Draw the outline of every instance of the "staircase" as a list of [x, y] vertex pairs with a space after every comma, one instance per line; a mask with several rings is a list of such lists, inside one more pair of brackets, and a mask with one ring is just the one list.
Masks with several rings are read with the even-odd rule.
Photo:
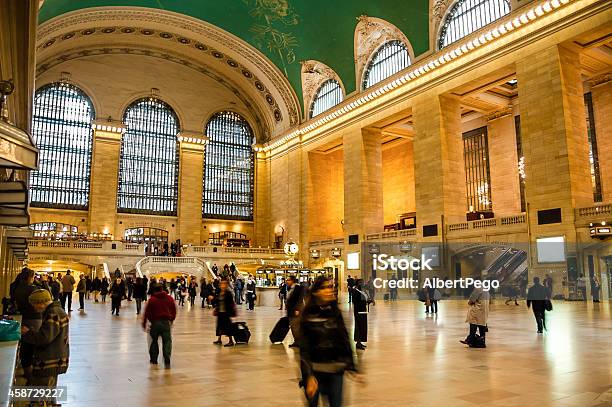
[[138, 261], [135, 266], [137, 277], [141, 277], [146, 276], [150, 278], [156, 274], [163, 273], [175, 273], [188, 274], [196, 277], [198, 280], [203, 277], [210, 279], [215, 278], [208, 263], [197, 257], [176, 257], [154, 256], [147, 256]]

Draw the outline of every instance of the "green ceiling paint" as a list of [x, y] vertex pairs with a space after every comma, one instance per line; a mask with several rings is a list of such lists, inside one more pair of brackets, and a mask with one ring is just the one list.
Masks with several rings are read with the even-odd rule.
[[356, 87], [353, 47], [354, 33], [358, 15], [366, 15], [383, 19], [397, 26], [411, 42], [416, 56], [428, 51], [428, 0], [226, 0], [220, 1], [196, 0], [46, 0], [40, 12], [40, 23], [72, 10], [100, 6], [136, 6], [163, 9], [191, 16], [211, 23], [243, 39], [263, 52], [287, 77], [301, 99], [300, 61], [312, 59], [321, 61], [335, 70], [344, 83], [347, 93], [353, 92]]

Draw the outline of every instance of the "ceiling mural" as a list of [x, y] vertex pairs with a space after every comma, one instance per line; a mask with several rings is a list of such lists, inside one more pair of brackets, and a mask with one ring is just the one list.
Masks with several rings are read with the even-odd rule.
[[429, 0], [335, 0], [331, 2], [327, 0], [227, 0], [221, 1], [199, 0], [45, 0], [40, 12], [40, 23], [71, 11], [93, 7], [126, 6], [145, 7], [170, 11], [193, 17], [214, 25], [242, 39], [256, 48], [268, 58], [289, 81], [299, 98], [302, 99], [301, 78], [301, 61], [320, 60], [337, 73], [346, 87], [347, 94], [356, 90], [354, 51], [354, 33], [359, 16], [365, 15], [380, 18], [392, 24], [404, 33], [412, 45], [416, 57], [429, 49]]

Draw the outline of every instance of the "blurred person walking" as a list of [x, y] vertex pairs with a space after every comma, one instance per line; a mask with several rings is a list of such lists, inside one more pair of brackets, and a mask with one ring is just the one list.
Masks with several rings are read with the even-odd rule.
[[[465, 340], [461, 340], [460, 342], [471, 347], [482, 348], [486, 348], [486, 333], [488, 330], [487, 324], [489, 311], [490, 299], [490, 294], [479, 287], [473, 290], [468, 300], [468, 310], [466, 319], [466, 323], [469, 323], [469, 333]], [[478, 330], [478, 336], [476, 333]]]
[[143, 281], [142, 277], [137, 277], [134, 286], [133, 291], [134, 299], [136, 303], [136, 314], [139, 315], [141, 311], [143, 301], [146, 301], [147, 295], [146, 288]]
[[356, 372], [355, 358], [349, 340], [348, 333], [338, 306], [333, 287], [329, 279], [321, 276], [311, 285], [311, 294], [301, 314], [299, 343], [300, 351], [300, 363], [305, 394], [310, 407], [317, 407], [321, 396], [327, 398], [329, 407], [340, 407], [343, 403], [343, 389], [344, 373], [347, 371]]
[[353, 301], [354, 327], [354, 340], [356, 343], [356, 349], [365, 350], [366, 346], [361, 342], [367, 342], [367, 337], [368, 323], [367, 318], [369, 299], [367, 294], [363, 286], [363, 279], [357, 279], [353, 291], [352, 299]]
[[217, 316], [216, 334], [219, 338], [212, 344], [221, 345], [222, 343], [221, 338], [223, 335], [228, 336], [229, 340], [225, 347], [234, 346], [232, 327], [232, 322], [231, 318], [236, 316], [236, 308], [232, 293], [229, 289], [228, 279], [222, 278], [219, 284], [219, 294], [215, 296], [213, 303], [215, 308], [213, 315]]
[[292, 335], [294, 339], [293, 343], [288, 346], [292, 347], [298, 347], [299, 328], [301, 313], [305, 304], [305, 287], [298, 283], [296, 277], [290, 274], [286, 281], [288, 291], [286, 304], [287, 316], [289, 318], [289, 322]]
[[[32, 375], [29, 385], [53, 389], [57, 386], [57, 376], [67, 372], [69, 361], [69, 318], [59, 302], [53, 301], [51, 295], [47, 290], [39, 289], [30, 294], [29, 301], [33, 308], [42, 315], [42, 322], [38, 330], [32, 330], [23, 324], [21, 330], [22, 335], [21, 342], [30, 344], [34, 349]], [[52, 398], [50, 405], [58, 406]]]

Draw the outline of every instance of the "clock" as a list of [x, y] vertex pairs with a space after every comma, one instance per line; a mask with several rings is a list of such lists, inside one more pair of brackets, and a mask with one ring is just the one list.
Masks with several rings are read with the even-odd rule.
[[299, 249], [297, 243], [290, 241], [284, 245], [284, 252], [289, 256], [294, 256], [298, 253]]

